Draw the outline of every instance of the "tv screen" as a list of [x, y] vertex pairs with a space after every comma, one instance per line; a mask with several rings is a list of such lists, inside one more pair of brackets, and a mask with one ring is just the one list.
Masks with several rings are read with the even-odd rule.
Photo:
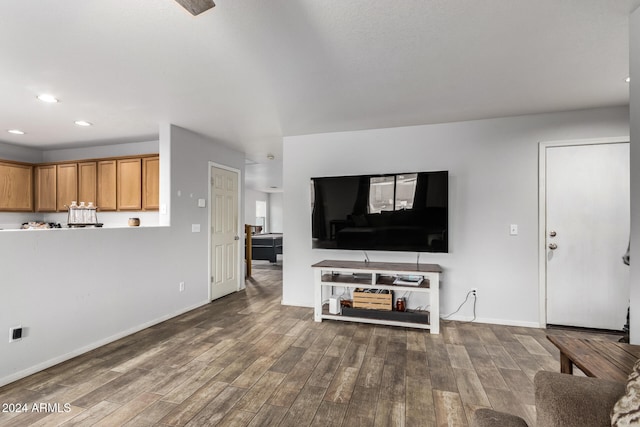
[[312, 219], [312, 248], [335, 249], [431, 252], [448, 252], [448, 171], [443, 171], [311, 178]]

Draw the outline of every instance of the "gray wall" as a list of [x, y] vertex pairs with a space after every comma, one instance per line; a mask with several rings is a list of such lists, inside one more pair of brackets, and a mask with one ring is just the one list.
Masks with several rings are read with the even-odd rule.
[[256, 221], [256, 201], [267, 201], [267, 220], [266, 229], [262, 232], [282, 233], [283, 225], [283, 210], [282, 212], [283, 200], [282, 193], [267, 193], [251, 189], [245, 189], [245, 223], [254, 225]]
[[631, 343], [640, 344], [640, 265], [637, 248], [640, 248], [640, 128], [640, 8], [631, 15], [630, 22], [630, 74], [631, 78], [630, 89], [630, 116], [631, 128], [630, 132], [631, 140], [630, 147], [631, 211], [631, 258], [630, 273], [631, 277], [630, 288], [630, 304], [631, 308], [630, 325], [630, 333]]
[[[340, 259], [363, 260], [362, 251], [311, 250], [310, 177], [412, 171], [448, 170], [450, 175], [450, 227], [449, 254], [421, 254], [420, 262], [441, 264], [445, 271], [441, 287], [441, 313], [451, 313], [462, 302], [471, 287], [478, 288], [477, 318], [481, 322], [539, 326], [538, 259], [538, 143], [545, 141], [629, 135], [628, 108], [611, 108], [432, 125], [288, 137], [284, 139], [284, 159], [296, 159], [284, 164], [284, 252], [287, 262], [283, 264], [283, 304], [311, 306], [313, 302], [313, 276], [310, 265], [322, 259]], [[393, 261], [416, 262], [416, 253], [368, 252], [372, 261]], [[454, 319], [469, 319], [472, 313], [468, 304]], [[509, 236], [509, 224], [519, 224], [519, 236]]]
[[[256, 225], [256, 201], [262, 201], [266, 202], [267, 206], [267, 215], [269, 215], [268, 209], [269, 207], [269, 197], [268, 193], [263, 192], [251, 189], [245, 189], [245, 224]], [[267, 230], [263, 230], [263, 232], [268, 231], [269, 225], [267, 222], [266, 226]]]
[[277, 193], [269, 193], [269, 204], [268, 206], [270, 218], [269, 219], [269, 228], [271, 232], [276, 233], [283, 233], [283, 195], [282, 191]]
[[[217, 144], [212, 140], [175, 126], [163, 125], [160, 130], [160, 151], [165, 160], [161, 167], [161, 203], [170, 200], [170, 227], [30, 231], [0, 231], [0, 331], [6, 335], [11, 326], [22, 325], [27, 335], [22, 341], [11, 343], [0, 339], [0, 385], [4, 384], [208, 302], [208, 209], [197, 208], [197, 198], [208, 199], [208, 162], [212, 161], [244, 171], [244, 155]], [[203, 232], [191, 233], [191, 224], [201, 223]], [[185, 292], [178, 292], [178, 282], [185, 282]]]
[[36, 163], [43, 162], [43, 155], [41, 150], [18, 146], [2, 142], [0, 142], [0, 159], [19, 161], [30, 163]]

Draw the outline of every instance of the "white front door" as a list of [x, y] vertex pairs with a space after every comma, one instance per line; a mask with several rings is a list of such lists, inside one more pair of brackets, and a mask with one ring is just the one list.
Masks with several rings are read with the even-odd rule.
[[546, 281], [547, 303], [547, 324], [562, 325], [617, 330], [621, 330], [625, 323], [629, 297], [629, 267], [623, 263], [622, 258], [627, 249], [630, 229], [630, 210], [629, 143], [604, 143], [599, 144], [560, 146], [550, 146], [546, 148]]
[[239, 275], [238, 250], [239, 246], [238, 221], [238, 172], [211, 166], [211, 294], [211, 300], [216, 299], [238, 290], [239, 284]]

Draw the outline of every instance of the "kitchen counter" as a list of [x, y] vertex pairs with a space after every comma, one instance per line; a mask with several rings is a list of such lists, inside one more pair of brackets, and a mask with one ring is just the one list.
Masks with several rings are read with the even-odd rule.
[[126, 225], [115, 225], [99, 227], [76, 227], [70, 228], [63, 224], [62, 228], [53, 228], [31, 229], [23, 229], [18, 227], [14, 227], [10, 228], [8, 227], [0, 228], [0, 232], [29, 232], [52, 231], [66, 231], [89, 230], [114, 229], [133, 229], [152, 228], [156, 228], [169, 227], [162, 225], [143, 225], [134, 227]]

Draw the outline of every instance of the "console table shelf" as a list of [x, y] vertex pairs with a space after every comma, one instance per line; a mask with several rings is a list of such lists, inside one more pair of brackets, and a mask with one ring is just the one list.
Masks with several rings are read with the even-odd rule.
[[[314, 320], [320, 322], [324, 319], [377, 324], [424, 329], [429, 329], [432, 334], [439, 334], [439, 279], [442, 272], [441, 266], [433, 264], [389, 263], [325, 260], [313, 265], [315, 282], [314, 287]], [[335, 287], [373, 289], [383, 289], [395, 291], [423, 293], [429, 295], [429, 323], [412, 319], [403, 321], [376, 318], [375, 314], [376, 310], [371, 310], [371, 315], [364, 316], [354, 315], [330, 314], [324, 302], [333, 293]], [[393, 283], [398, 276], [415, 276], [424, 278], [418, 286]], [[385, 317], [384, 312], [380, 310], [380, 317]]]

